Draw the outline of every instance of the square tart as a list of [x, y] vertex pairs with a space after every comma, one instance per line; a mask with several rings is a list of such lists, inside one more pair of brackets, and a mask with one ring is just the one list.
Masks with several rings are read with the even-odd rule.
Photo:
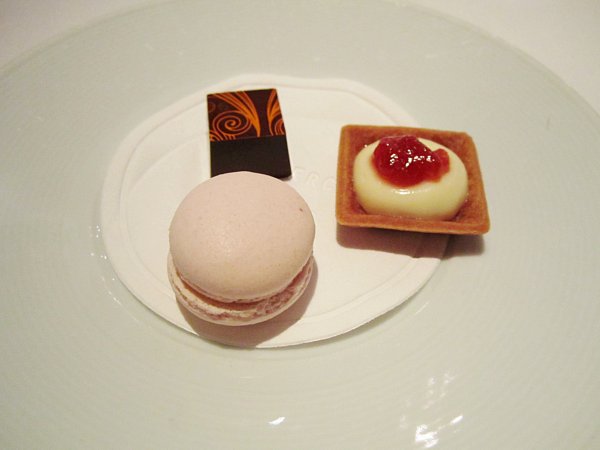
[[[379, 126], [345, 125], [341, 131], [338, 158], [336, 196], [336, 218], [339, 224], [352, 227], [367, 227], [430, 233], [476, 235], [485, 233], [491, 228], [482, 178], [475, 144], [467, 133], [420, 128], [393, 126]], [[435, 220], [373, 214], [368, 213], [359, 205], [353, 186], [353, 166], [356, 155], [367, 145], [387, 136], [412, 134], [413, 135], [439, 143], [454, 151], [465, 165], [468, 177], [468, 197], [455, 217], [449, 220]]]

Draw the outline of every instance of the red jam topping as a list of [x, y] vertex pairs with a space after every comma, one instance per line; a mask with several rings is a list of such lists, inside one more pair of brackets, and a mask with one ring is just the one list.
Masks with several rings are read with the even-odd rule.
[[400, 187], [409, 187], [425, 181], [438, 181], [449, 169], [449, 156], [443, 149], [432, 151], [419, 141], [415, 136], [410, 135], [382, 137], [373, 154], [373, 163], [379, 175], [391, 184]]

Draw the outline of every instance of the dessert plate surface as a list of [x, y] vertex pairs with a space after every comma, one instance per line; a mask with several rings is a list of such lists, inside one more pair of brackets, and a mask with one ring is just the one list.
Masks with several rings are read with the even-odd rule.
[[[133, 130], [119, 147], [107, 172], [101, 203], [101, 228], [107, 253], [120, 279], [137, 298], [157, 314], [183, 329], [218, 342], [243, 347], [276, 347], [306, 343], [333, 337], [365, 324], [409, 299], [432, 275], [443, 254], [447, 236], [359, 229], [337, 226], [334, 218], [337, 151], [341, 126], [350, 123], [377, 124], [414, 124], [413, 119], [398, 105], [364, 85], [346, 80], [314, 80], [258, 74], [239, 76], [205, 88], [153, 115]], [[219, 326], [197, 319], [176, 301], [167, 277], [168, 229], [175, 210], [186, 194], [195, 186], [210, 177], [210, 159], [206, 97], [208, 93], [257, 89], [276, 87], [284, 115], [293, 175], [286, 181], [302, 195], [311, 207], [317, 228], [314, 250], [316, 269], [309, 288], [298, 302], [283, 314], [262, 324], [240, 327]]]
[[[0, 235], [2, 242], [0, 281], [0, 446], [8, 448], [451, 448], [592, 448], [597, 444], [600, 401], [600, 303], [598, 211], [593, 200], [600, 197], [600, 118], [572, 90], [536, 62], [478, 30], [403, 2], [312, 2], [223, 1], [162, 3], [105, 20], [59, 40], [0, 72]], [[104, 242], [101, 211], [104, 181], [120, 146], [146, 120], [206, 88], [243, 74], [262, 73], [307, 80], [348, 80], [369, 87], [402, 108], [419, 126], [468, 132], [477, 144], [493, 228], [484, 237], [451, 237], [433, 276], [410, 300], [358, 328], [327, 340], [273, 349], [231, 347], [185, 332], [157, 315], [136, 298], [113, 269]], [[330, 222], [322, 222], [316, 253], [318, 268], [316, 283], [343, 292], [357, 285], [365, 272], [393, 270], [386, 263], [398, 256], [366, 239], [363, 272], [355, 272], [356, 241], [343, 249], [353, 256], [336, 260], [345, 275], [330, 280], [326, 247], [341, 245], [331, 204]], [[306, 179], [317, 181], [308, 164], [297, 185], [314, 205], [321, 222], [323, 212]], [[158, 202], [146, 204], [149, 209], [166, 207]], [[294, 116], [285, 116], [293, 133]], [[294, 155], [297, 167], [308, 163]], [[176, 194], [188, 186], [172, 186]]]

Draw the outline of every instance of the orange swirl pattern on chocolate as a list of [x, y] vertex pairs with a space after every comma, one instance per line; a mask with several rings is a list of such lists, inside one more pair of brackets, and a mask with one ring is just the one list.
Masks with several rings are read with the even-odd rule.
[[282, 115], [276, 91], [272, 89], [267, 102], [267, 118], [271, 135], [285, 135], [285, 129]]
[[[233, 92], [229, 93], [214, 94], [214, 97], [221, 100], [233, 108], [219, 112], [211, 119], [211, 140], [227, 140], [234, 139], [252, 132], [256, 136], [260, 136], [260, 122], [256, 108], [251, 99], [246, 92]], [[213, 134], [215, 139], [212, 139]]]
[[261, 90], [239, 91], [211, 94], [207, 96], [209, 120], [209, 138], [211, 142], [285, 135], [285, 129], [276, 89], [259, 89]]

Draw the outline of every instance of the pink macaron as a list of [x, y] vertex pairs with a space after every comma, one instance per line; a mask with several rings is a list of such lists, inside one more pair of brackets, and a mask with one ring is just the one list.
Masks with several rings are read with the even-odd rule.
[[288, 184], [270, 176], [249, 172], [234, 172], [213, 177], [194, 188], [184, 199], [176, 211], [169, 230], [170, 253], [168, 260], [169, 279], [178, 301], [195, 316], [210, 322], [226, 325], [246, 325], [262, 322], [278, 315], [291, 306], [304, 292], [312, 275], [315, 226], [311, 211], [304, 199]]

